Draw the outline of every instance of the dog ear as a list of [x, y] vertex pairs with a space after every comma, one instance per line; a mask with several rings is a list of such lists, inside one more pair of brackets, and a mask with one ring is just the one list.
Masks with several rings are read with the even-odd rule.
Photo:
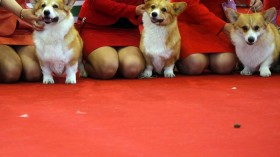
[[71, 10], [73, 6], [76, 1], [77, 0], [64, 0], [65, 7], [63, 8], [66, 10]]
[[226, 16], [230, 22], [231, 23], [235, 23], [236, 22], [238, 17], [239, 17], [240, 13], [239, 13], [234, 10], [230, 8], [227, 8], [225, 12]]
[[271, 22], [276, 18], [277, 12], [275, 8], [273, 7], [269, 9], [264, 12], [263, 15], [266, 22]]
[[182, 13], [185, 9], [187, 5], [187, 3], [185, 2], [174, 2], [173, 5], [174, 10], [176, 15], [177, 16]]

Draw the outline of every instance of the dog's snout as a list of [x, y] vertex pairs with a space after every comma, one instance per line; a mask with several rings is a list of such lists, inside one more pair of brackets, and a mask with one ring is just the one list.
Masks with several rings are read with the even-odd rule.
[[50, 11], [48, 10], [44, 10], [44, 14], [45, 16], [49, 16], [50, 15]]
[[249, 43], [254, 43], [255, 42], [255, 38], [253, 37], [249, 37], [248, 40]]
[[155, 12], [152, 12], [151, 16], [152, 14], [152, 17], [157, 17], [159, 15]]

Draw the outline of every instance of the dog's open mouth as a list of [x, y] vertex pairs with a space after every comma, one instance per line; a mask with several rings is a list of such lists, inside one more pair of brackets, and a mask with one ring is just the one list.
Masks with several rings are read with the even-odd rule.
[[53, 18], [45, 17], [43, 19], [46, 24], [49, 24], [53, 22], [58, 22], [59, 18], [57, 17]]
[[245, 42], [249, 45], [253, 45], [255, 43], [249, 42]]
[[155, 24], [159, 23], [158, 24], [164, 21], [164, 19], [151, 18], [151, 22], [153, 23], [157, 23]]

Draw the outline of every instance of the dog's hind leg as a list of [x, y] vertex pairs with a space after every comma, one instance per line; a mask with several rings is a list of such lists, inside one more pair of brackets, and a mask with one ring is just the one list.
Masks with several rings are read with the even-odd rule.
[[84, 67], [84, 65], [81, 58], [80, 60], [79, 58], [79, 63], [78, 67], [79, 71], [79, 76], [82, 77], [88, 77], [88, 75]]

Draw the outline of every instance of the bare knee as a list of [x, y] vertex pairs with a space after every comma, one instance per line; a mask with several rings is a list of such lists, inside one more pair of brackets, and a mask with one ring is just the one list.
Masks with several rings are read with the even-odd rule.
[[98, 73], [97, 77], [100, 79], [110, 79], [114, 77], [117, 72], [118, 66], [117, 64], [109, 63], [104, 63], [102, 67], [100, 67], [100, 69], [96, 72]]
[[128, 78], [137, 78], [142, 71], [143, 71], [144, 67], [144, 65], [139, 62], [138, 63], [136, 62], [132, 63], [127, 63], [122, 66], [121, 70], [123, 77]]
[[23, 75], [24, 75], [24, 79], [29, 82], [36, 82], [41, 80], [42, 76], [41, 70], [38, 68], [31, 68], [29, 69], [25, 69]]
[[212, 54], [210, 57], [210, 67], [213, 72], [220, 74], [227, 74], [231, 73], [236, 65], [237, 61], [236, 56], [234, 53], [222, 53], [218, 54]]
[[192, 75], [198, 75], [202, 73], [207, 67], [209, 63], [208, 58], [206, 55], [202, 54], [195, 54], [191, 55], [186, 58], [179, 61], [178, 62], [177, 66], [179, 71], [183, 74]]
[[90, 77], [92, 77], [98, 79], [110, 79], [114, 77], [117, 72], [119, 65], [118, 56], [117, 52], [114, 48], [110, 47], [102, 47], [93, 51], [88, 57], [87, 61], [84, 65], [85, 69]]
[[92, 65], [91, 63], [87, 62], [84, 64], [85, 69], [90, 77], [98, 79], [110, 79], [114, 77], [117, 72], [118, 66], [118, 64], [110, 62], [102, 62], [102, 65]]
[[0, 73], [1, 77], [1, 82], [6, 83], [13, 83], [19, 80], [21, 75], [22, 69], [21, 65], [13, 64], [7, 64], [4, 66], [2, 65]]
[[144, 69], [145, 63], [144, 58], [139, 48], [131, 46], [132, 47], [126, 47], [120, 50], [119, 51], [120, 73], [121, 71], [122, 76], [126, 78], [137, 78], [139, 75]]

